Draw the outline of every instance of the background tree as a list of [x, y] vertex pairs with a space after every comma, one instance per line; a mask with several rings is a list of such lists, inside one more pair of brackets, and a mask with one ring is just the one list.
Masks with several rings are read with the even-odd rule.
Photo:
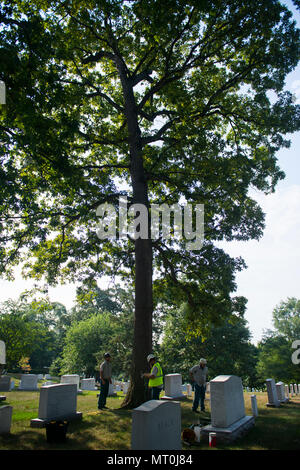
[[122, 377], [129, 379], [132, 358], [134, 313], [133, 315], [134, 305], [133, 293], [117, 286], [113, 289], [104, 291], [93, 282], [88, 282], [78, 288], [75, 306], [71, 310], [72, 322], [67, 332], [61, 357], [56, 363], [56, 370], [60, 373], [76, 373], [83, 372], [88, 375], [99, 375], [99, 366], [103, 359], [103, 355], [107, 350], [112, 354], [113, 376], [117, 378]]
[[292, 360], [292, 355], [294, 351], [292, 345], [295, 340], [300, 340], [300, 301], [295, 298], [289, 298], [285, 301], [281, 301], [273, 310], [273, 322], [274, 330], [267, 330], [263, 338], [258, 344], [259, 352], [259, 359], [257, 367], [258, 372], [262, 379], [270, 377], [278, 381], [284, 381], [288, 383], [298, 383], [300, 379], [300, 364], [294, 364]]
[[288, 299], [285, 301], [281, 301], [278, 306], [275, 307], [273, 311], [273, 324], [276, 330], [277, 334], [285, 337], [288, 341], [292, 341], [300, 339], [300, 300], [293, 297]]
[[6, 368], [11, 371], [18, 371], [19, 367], [19, 361], [24, 357], [30, 357], [30, 365], [33, 372], [42, 372], [44, 366], [49, 366], [58, 352], [55, 333], [49, 329], [47, 325], [36, 318], [34, 309], [31, 304], [20, 297], [18, 301], [9, 300], [1, 304], [0, 323], [0, 339], [4, 341], [6, 346], [6, 359], [7, 361]]
[[88, 376], [94, 376], [97, 363], [95, 355], [99, 350], [104, 351], [109, 348], [111, 335], [113, 334], [115, 325], [111, 314], [107, 313], [103, 313], [94, 315], [84, 320], [78, 322], [74, 322], [70, 327], [67, 332], [65, 340], [65, 346], [62, 353], [62, 365], [61, 374], [68, 373], [85, 374]]
[[228, 375], [232, 374], [241, 377], [245, 386], [255, 387], [259, 385], [256, 369], [257, 355], [257, 348], [250, 342], [251, 338], [251, 334], [244, 318], [236, 319], [233, 324], [226, 320], [223, 325], [211, 327], [209, 336], [205, 338], [187, 333], [189, 320], [186, 314], [186, 306], [175, 311], [167, 317], [166, 324], [159, 354], [164, 371], [164, 373], [171, 373], [180, 371], [185, 381], [189, 381], [189, 370], [193, 365], [198, 364], [201, 357], [207, 358], [209, 370], [209, 381], [219, 375]]
[[[1, 270], [5, 271], [28, 256], [24, 267], [28, 275], [39, 277], [46, 275], [48, 282], [57, 282], [61, 279], [81, 280], [105, 274], [131, 277], [135, 290], [135, 308], [132, 381], [126, 403], [133, 407], [144, 401], [144, 385], [139, 373], [147, 366], [146, 357], [152, 348], [152, 276], [159, 286], [173, 288], [174, 301], [188, 300], [191, 325], [199, 320], [202, 328], [235, 314], [239, 304], [230, 295], [235, 289], [234, 276], [244, 265], [241, 259], [232, 259], [213, 244], [218, 240], [246, 240], [260, 237], [264, 226], [262, 211], [248, 193], [249, 186], [270, 193], [283, 175], [276, 163], [276, 151], [288, 144], [283, 135], [299, 129], [299, 106], [294, 105], [292, 95], [284, 90], [285, 76], [296, 66], [299, 56], [299, 34], [288, 10], [279, 1], [263, 0], [252, 2], [237, 0], [208, 2], [172, 0], [134, 0], [129, 2], [116, 0], [72, 2], [14, 0], [0, 3], [1, 78], [7, 86], [7, 105], [2, 107], [0, 120], [1, 140]], [[170, 204], [185, 199], [193, 208], [197, 203], [205, 204], [205, 243], [200, 251], [193, 252], [186, 249], [185, 240], [152, 240], [142, 237], [100, 241], [97, 237], [95, 211], [99, 204], [106, 202], [117, 206], [119, 195], [127, 195], [130, 204], [141, 204], [149, 209], [151, 203]], [[276, 98], [271, 104], [268, 91], [274, 91]]]

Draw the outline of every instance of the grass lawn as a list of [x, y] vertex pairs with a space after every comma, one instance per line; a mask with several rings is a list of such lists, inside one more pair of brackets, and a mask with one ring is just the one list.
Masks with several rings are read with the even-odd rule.
[[[13, 406], [11, 434], [0, 436], [0, 450], [130, 450], [131, 430], [131, 411], [119, 409], [123, 399], [122, 392], [118, 392], [118, 396], [108, 398], [107, 403], [109, 410], [98, 412], [97, 407], [97, 392], [84, 392], [78, 396], [77, 405], [77, 411], [82, 412], [83, 416], [82, 421], [69, 423], [66, 444], [47, 444], [45, 428], [39, 429], [30, 427], [30, 419], [38, 417], [39, 392], [13, 391], [0, 393], [8, 398], [1, 405], [9, 405]], [[292, 402], [283, 405], [279, 408], [270, 408], [266, 406], [267, 400], [267, 393], [256, 393], [257, 398], [259, 415], [255, 421], [255, 425], [246, 435], [230, 445], [222, 445], [218, 444], [216, 449], [253, 450], [300, 450], [300, 396], [292, 397]], [[207, 400], [207, 409], [205, 413], [196, 414], [191, 411], [192, 399], [181, 402], [182, 418], [182, 430], [192, 425], [209, 419], [209, 400]], [[196, 446], [188, 446], [184, 444], [181, 449], [197, 451], [210, 449], [207, 442], [203, 442]], [[245, 393], [246, 414], [251, 416], [251, 393]]]

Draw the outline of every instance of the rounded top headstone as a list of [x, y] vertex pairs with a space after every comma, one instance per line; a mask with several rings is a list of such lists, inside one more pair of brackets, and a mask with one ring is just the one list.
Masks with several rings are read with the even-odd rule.
[[0, 340], [0, 364], [6, 364], [6, 352], [5, 345], [4, 341]]

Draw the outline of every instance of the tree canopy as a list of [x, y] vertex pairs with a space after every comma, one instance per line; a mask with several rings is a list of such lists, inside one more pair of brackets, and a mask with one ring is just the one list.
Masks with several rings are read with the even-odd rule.
[[[27, 275], [46, 278], [51, 284], [65, 278], [78, 281], [109, 275], [130, 279], [135, 288], [135, 309], [132, 384], [128, 401], [133, 407], [143, 401], [144, 388], [139, 374], [146, 366], [146, 357], [152, 348], [152, 313], [158, 299], [153, 296], [152, 286], [154, 281], [156, 294], [170, 289], [175, 303], [188, 300], [191, 323], [198, 320], [202, 327], [240, 313], [243, 302], [230, 296], [235, 289], [234, 274], [245, 266], [241, 259], [233, 259], [214, 245], [217, 240], [246, 240], [261, 237], [264, 226], [264, 216], [259, 206], [249, 195], [249, 187], [271, 193], [284, 174], [277, 165], [276, 152], [289, 144], [284, 136], [299, 129], [299, 106], [294, 103], [292, 94], [284, 90], [285, 77], [297, 65], [299, 58], [299, 32], [289, 10], [277, 0], [236, 0], [207, 2], [175, 0], [87, 0], [82, 2], [41, 0], [34, 1], [0, 1], [0, 77], [7, 87], [7, 104], [1, 107], [0, 123], [1, 237], [0, 268], [10, 275], [12, 267], [22, 261]], [[127, 196], [129, 204], [143, 205], [150, 212], [151, 204], [172, 204], [185, 200], [194, 210], [198, 203], [205, 206], [205, 240], [201, 250], [186, 250], [185, 239], [144, 238], [118, 237], [113, 240], [100, 240], [97, 236], [96, 208], [101, 204], [110, 203], [117, 209], [120, 196]]]

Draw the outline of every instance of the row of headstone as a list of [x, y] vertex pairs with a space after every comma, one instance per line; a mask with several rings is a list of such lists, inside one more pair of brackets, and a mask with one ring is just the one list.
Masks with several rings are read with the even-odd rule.
[[249, 393], [256, 393], [263, 392], [263, 390], [261, 389], [251, 388], [250, 390], [250, 387], [245, 387], [245, 391]]
[[285, 403], [289, 401], [289, 387], [282, 382], [281, 381], [275, 384], [275, 383], [274, 379], [267, 379], [266, 382], [267, 387], [268, 401], [267, 406], [275, 407], [279, 407], [281, 403]]
[[[20, 380], [19, 388], [16, 390], [25, 391], [37, 391], [39, 390], [38, 385], [38, 381], [42, 379], [40, 377], [41, 375], [43, 380], [43, 378], [42, 374], [22, 374]], [[15, 381], [8, 375], [5, 374], [0, 376], [0, 391], [9, 391], [13, 390], [15, 385]]]
[[290, 384], [290, 393], [292, 396], [297, 395], [299, 395], [300, 393], [300, 384]]

